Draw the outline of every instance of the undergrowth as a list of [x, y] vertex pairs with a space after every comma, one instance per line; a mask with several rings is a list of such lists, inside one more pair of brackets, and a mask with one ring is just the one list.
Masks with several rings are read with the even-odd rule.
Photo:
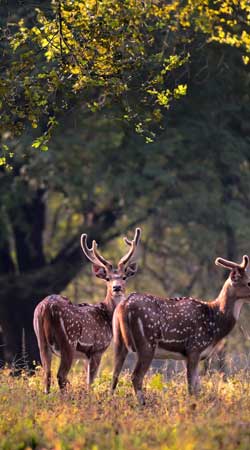
[[83, 374], [76, 369], [71, 370], [69, 391], [62, 396], [55, 382], [49, 395], [43, 394], [43, 381], [42, 370], [38, 368], [35, 376], [15, 378], [11, 377], [7, 369], [1, 370], [0, 375], [0, 450], [46, 449], [65, 450], [69, 449], [80, 450], [84, 449], [97, 450], [129, 450], [136, 449], [149, 450], [153, 449], [168, 450], [250, 450], [250, 374], [246, 371], [239, 372], [225, 381], [219, 373], [202, 378], [202, 391], [198, 399], [187, 395], [184, 373], [179, 374], [167, 383], [160, 374], [148, 375], [146, 379], [146, 395], [147, 403], [145, 407], [138, 406], [131, 387], [130, 377], [128, 373], [122, 375], [116, 394], [112, 398], [109, 393], [111, 376], [110, 371], [103, 371], [102, 375], [96, 379], [91, 393], [87, 393]]

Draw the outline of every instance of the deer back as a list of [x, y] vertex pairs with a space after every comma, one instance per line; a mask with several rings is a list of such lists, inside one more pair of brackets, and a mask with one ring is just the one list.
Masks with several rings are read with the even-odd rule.
[[104, 351], [108, 346], [112, 338], [111, 319], [106, 308], [103, 304], [94, 305], [86, 304], [75, 305], [58, 295], [53, 295], [45, 298], [38, 306], [34, 316], [34, 328], [38, 329], [36, 323], [38, 314], [42, 322], [47, 341], [55, 354], [60, 354], [60, 347], [61, 337], [63, 336], [75, 351], [83, 353], [88, 357], [92, 353]]
[[151, 295], [133, 293], [128, 297], [126, 301], [122, 301], [115, 312], [114, 323], [114, 329], [116, 324], [125, 330], [123, 337], [129, 348], [137, 352], [136, 346], [138, 342], [144, 341], [144, 345], [148, 344], [156, 350], [155, 357], [164, 357], [164, 352], [173, 352], [179, 354], [179, 357], [185, 357], [189, 351], [194, 350], [205, 352], [210, 345], [214, 345], [225, 335], [230, 331], [232, 325], [231, 320], [226, 323], [222, 319], [220, 311], [215, 302], [209, 303], [190, 297], [166, 298], [162, 298]]

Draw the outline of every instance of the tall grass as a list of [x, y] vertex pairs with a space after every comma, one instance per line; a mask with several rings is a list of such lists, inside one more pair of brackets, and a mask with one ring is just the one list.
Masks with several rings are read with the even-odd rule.
[[225, 381], [221, 375], [216, 373], [202, 377], [202, 391], [199, 398], [189, 397], [186, 390], [185, 377], [183, 373], [176, 374], [172, 380], [166, 382], [161, 374], [151, 374], [146, 377], [147, 405], [143, 408], [138, 406], [133, 394], [129, 373], [124, 373], [121, 379], [116, 393], [112, 399], [109, 394], [111, 375], [110, 371], [104, 370], [101, 376], [97, 378], [90, 394], [86, 392], [85, 378], [77, 366], [71, 371], [70, 384], [67, 394], [61, 395], [55, 382], [50, 395], [43, 394], [43, 383], [42, 370], [38, 368], [35, 376], [29, 378], [24, 375], [19, 378], [12, 378], [6, 368], [0, 372], [0, 449], [8, 450], [37, 449], [54, 449], [129, 450], [136, 449], [149, 450], [153, 449], [170, 450], [250, 450], [250, 385], [249, 372], [243, 369], [231, 376]]

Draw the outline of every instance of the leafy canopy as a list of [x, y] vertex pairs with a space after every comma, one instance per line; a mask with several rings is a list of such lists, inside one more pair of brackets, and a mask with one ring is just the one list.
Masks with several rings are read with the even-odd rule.
[[7, 24], [15, 30], [8, 39], [8, 45], [4, 52], [6, 62], [0, 81], [0, 92], [2, 100], [0, 104], [0, 133], [9, 132], [11, 136], [22, 133], [29, 123], [36, 129], [40, 124], [42, 132], [33, 143], [33, 147], [47, 150], [49, 138], [63, 111], [78, 105], [84, 113], [88, 109], [95, 111], [107, 106], [114, 108], [114, 117], [131, 122], [138, 133], [146, 135], [147, 142], [151, 142], [161, 127], [165, 113], [169, 108], [172, 102], [186, 94], [188, 80], [187, 65], [201, 44], [209, 45], [213, 42], [233, 46], [240, 49], [244, 63], [249, 64], [250, 46], [250, 8], [248, 0], [190, 0], [186, 1], [176, 0], [169, 2], [158, 0], [147, 0], [140, 2], [136, 0], [85, 0], [52, 0], [50, 7], [33, 10], [34, 18], [21, 18], [17, 23]]

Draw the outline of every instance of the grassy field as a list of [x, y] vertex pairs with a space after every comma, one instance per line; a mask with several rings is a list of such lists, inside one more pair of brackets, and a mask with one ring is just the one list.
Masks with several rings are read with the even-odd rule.
[[57, 449], [125, 450], [136, 449], [149, 450], [153, 449], [170, 450], [250, 450], [250, 373], [243, 371], [231, 377], [225, 382], [219, 374], [203, 377], [202, 382], [203, 390], [198, 399], [188, 397], [186, 392], [185, 377], [183, 373], [166, 383], [160, 374], [148, 376], [146, 381], [147, 391], [147, 405], [143, 408], [138, 406], [133, 394], [129, 374], [123, 374], [116, 395], [111, 399], [109, 392], [111, 373], [104, 370], [93, 386], [91, 394], [87, 396], [83, 374], [75, 366], [70, 375], [70, 387], [68, 393], [62, 396], [54, 382], [51, 394], [47, 396], [43, 394], [42, 371], [38, 368], [36, 376], [16, 378], [11, 377], [8, 370], [2, 370], [0, 374], [0, 448], [5, 450], [24, 449]]

